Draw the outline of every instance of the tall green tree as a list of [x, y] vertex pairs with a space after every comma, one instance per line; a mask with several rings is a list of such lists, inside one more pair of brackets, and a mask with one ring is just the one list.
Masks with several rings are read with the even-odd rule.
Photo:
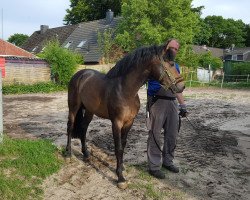
[[15, 45], [20, 47], [21, 46], [22, 46], [29, 37], [28, 35], [24, 34], [14, 33], [16, 34], [11, 35], [8, 39], [7, 41], [13, 44], [15, 44]]
[[170, 38], [177, 38], [180, 42], [182, 47], [181, 51], [178, 55], [179, 60], [183, 60], [185, 51], [186, 44], [192, 43], [195, 32], [198, 27], [198, 14], [192, 11], [191, 6], [192, 0], [175, 0], [177, 1], [169, 0], [124, 0], [122, 6], [122, 18], [119, 24], [117, 32], [116, 41], [125, 51], [130, 51], [140, 46], [156, 44], [160, 44], [166, 42]]
[[193, 44], [200, 45], [208, 44], [209, 42], [209, 40], [212, 36], [212, 30], [204, 21], [204, 19], [200, 18], [199, 21], [199, 29], [196, 30], [198, 31], [196, 31], [194, 39]]
[[95, 20], [105, 18], [107, 10], [110, 9], [113, 11], [115, 16], [120, 14], [121, 12], [121, 0], [70, 0], [71, 4], [70, 3], [70, 8], [66, 10], [67, 13], [64, 18], [64, 21], [66, 25], [72, 24], [76, 24], [82, 22]]
[[208, 16], [204, 19], [204, 23], [207, 25], [203, 28], [206, 30], [210, 33], [211, 31], [211, 35], [209, 38], [207, 43], [204, 42], [207, 40], [203, 40], [204, 44], [208, 44], [207, 45], [212, 47], [227, 48], [232, 46], [232, 44], [233, 44], [238, 47], [243, 47], [245, 42], [244, 38], [246, 34], [245, 29], [245, 25], [241, 20], [225, 19], [221, 16]]
[[113, 34], [114, 34], [114, 30], [112, 29], [107, 29], [105, 30], [103, 31], [105, 32], [98, 32], [98, 43], [99, 49], [102, 54], [104, 57], [104, 61], [106, 64], [110, 63], [110, 54], [112, 50], [112, 46], [114, 45]]
[[247, 24], [245, 27], [245, 33], [246, 31], [245, 40], [245, 45], [246, 47], [250, 47], [250, 24]]
[[199, 65], [204, 68], [209, 69], [209, 64], [212, 70], [215, 70], [222, 67], [223, 65], [223, 63], [221, 59], [217, 57], [213, 57], [211, 53], [211, 52], [207, 51], [209, 52], [200, 55], [199, 58]]

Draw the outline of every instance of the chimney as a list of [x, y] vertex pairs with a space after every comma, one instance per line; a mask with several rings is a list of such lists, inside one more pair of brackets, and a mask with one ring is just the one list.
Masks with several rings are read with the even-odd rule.
[[41, 25], [40, 28], [40, 33], [43, 34], [49, 29], [49, 26], [47, 25]]
[[112, 21], [114, 16], [114, 12], [112, 11], [110, 10], [112, 9], [108, 9], [108, 11], [106, 13], [106, 20], [107, 24], [110, 24]]

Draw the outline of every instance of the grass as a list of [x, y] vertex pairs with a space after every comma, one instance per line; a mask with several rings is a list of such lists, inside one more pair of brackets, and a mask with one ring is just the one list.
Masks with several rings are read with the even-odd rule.
[[42, 199], [43, 192], [41, 188], [41, 184], [44, 179], [50, 175], [58, 171], [63, 162], [58, 158], [58, 154], [57, 149], [50, 141], [46, 140], [38, 140], [16, 139], [11, 139], [7, 137], [4, 137], [3, 143], [0, 144], [0, 199], [6, 200], [31, 199]]
[[[48, 82], [46, 83], [39, 83], [31, 85], [18, 84], [10, 85], [4, 85], [2, 90], [4, 95], [9, 94], [18, 94], [37, 93], [49, 93], [54, 92], [63, 91], [67, 90], [67, 86], [64, 86], [52, 83], [53, 82]], [[250, 89], [250, 81], [249, 83], [245, 82], [231, 83], [225, 83], [227, 82], [223, 83], [223, 88], [240, 89]], [[214, 87], [219, 88], [221, 87], [221, 83], [215, 82], [208, 83], [192, 82], [191, 87]], [[186, 87], [188, 87], [190, 86], [189, 81], [186, 81]]]
[[[222, 88], [235, 89], [250, 89], [250, 82], [224, 82], [222, 86]], [[209, 83], [204, 83], [196, 81], [192, 81], [191, 83], [191, 87], [207, 87], [205, 88], [210, 87], [221, 88], [221, 83], [216, 81], [213, 81]], [[190, 87], [190, 83], [188, 79], [186, 82], [186, 87]]]
[[66, 90], [67, 88], [66, 86], [62, 86], [57, 84], [55, 84], [51, 82], [46, 82], [48, 83], [39, 83], [31, 85], [18, 84], [10, 85], [3, 85], [3, 89], [2, 90], [4, 95], [9, 94], [17, 94], [34, 93], [46, 93], [62, 91]]
[[129, 183], [129, 188], [133, 190], [133, 189], [141, 191], [144, 193], [143, 195], [145, 199], [155, 199], [160, 200], [166, 198], [164, 197], [168, 197], [171, 199], [183, 199], [184, 194], [179, 191], [171, 190], [165, 188], [161, 188], [157, 187], [159, 186], [155, 181], [156, 179], [154, 178], [148, 173], [146, 164], [142, 164], [140, 165], [134, 165], [129, 167], [129, 171], [132, 171], [132, 168], [136, 169], [137, 173], [137, 175], [132, 183]]

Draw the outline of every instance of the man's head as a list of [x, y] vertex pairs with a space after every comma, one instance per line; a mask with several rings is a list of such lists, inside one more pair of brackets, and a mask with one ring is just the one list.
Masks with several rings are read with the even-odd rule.
[[165, 55], [163, 57], [164, 60], [167, 61], [174, 61], [177, 53], [179, 49], [179, 45], [180, 46], [178, 41], [175, 39], [171, 39], [167, 41], [166, 44]]
[[179, 42], [175, 39], [171, 39], [167, 41], [167, 49], [171, 49], [174, 56], [175, 57], [178, 51], [180, 46]]

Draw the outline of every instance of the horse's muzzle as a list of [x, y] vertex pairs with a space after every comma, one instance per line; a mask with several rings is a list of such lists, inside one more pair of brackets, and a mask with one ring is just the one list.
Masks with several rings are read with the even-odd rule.
[[180, 83], [175, 84], [177, 85], [172, 85], [170, 88], [173, 93], [180, 93], [184, 91], [185, 87], [184, 82], [180, 82]]

